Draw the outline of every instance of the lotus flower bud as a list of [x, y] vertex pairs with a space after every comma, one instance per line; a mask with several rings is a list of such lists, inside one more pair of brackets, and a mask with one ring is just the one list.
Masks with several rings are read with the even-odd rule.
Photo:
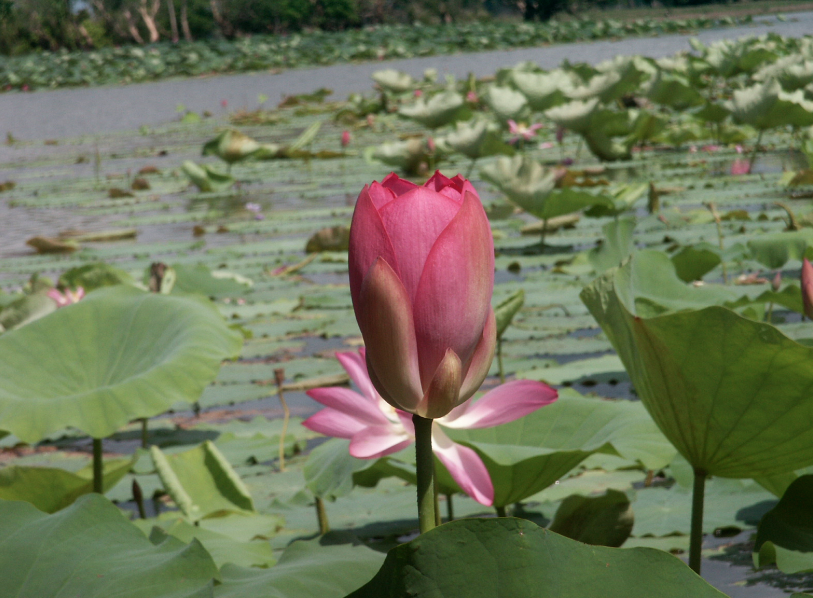
[[474, 394], [487, 375], [496, 346], [496, 324], [491, 302], [494, 280], [494, 248], [489, 223], [477, 193], [470, 182], [458, 175], [450, 179], [437, 172], [422, 186], [418, 186], [393, 174], [364, 188], [358, 198], [350, 230], [349, 253], [350, 288], [356, 317], [366, 345], [366, 359], [371, 380], [382, 397], [394, 407], [428, 418], [440, 418]]
[[782, 273], [780, 269], [776, 274], [772, 281], [772, 287], [773, 291], [778, 292], [780, 291], [782, 282]]
[[349, 132], [350, 131], [345, 130], [342, 132], [341, 139], [341, 144], [342, 148], [346, 147], [350, 144], [351, 140], [351, 136]]
[[804, 313], [807, 317], [813, 320], [813, 267], [806, 257], [804, 258], [801, 273], [801, 285]]

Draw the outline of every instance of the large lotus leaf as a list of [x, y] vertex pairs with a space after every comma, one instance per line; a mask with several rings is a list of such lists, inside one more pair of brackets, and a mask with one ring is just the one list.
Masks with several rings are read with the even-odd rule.
[[559, 125], [582, 135], [592, 153], [601, 159], [609, 161], [621, 159], [629, 159], [631, 146], [635, 143], [635, 139], [626, 139], [622, 141], [615, 141], [614, 137], [627, 137], [633, 132], [634, 118], [638, 114], [625, 110], [621, 111], [600, 107], [597, 98], [585, 101], [576, 100], [546, 111], [545, 115]]
[[691, 112], [693, 116], [703, 122], [720, 124], [731, 114], [731, 110], [727, 106], [720, 103], [707, 102]]
[[379, 86], [385, 90], [396, 93], [403, 93], [415, 89], [417, 83], [411, 75], [392, 69], [383, 69], [373, 73], [371, 77]]
[[207, 192], [223, 191], [230, 188], [235, 183], [235, 179], [229, 175], [220, 172], [208, 165], [201, 166], [189, 160], [182, 162], [182, 169], [190, 180], [200, 191]]
[[122, 512], [99, 494], [90, 494], [80, 498], [72, 505], [52, 515], [45, 515], [26, 502], [0, 501], [0, 572], [4, 595], [22, 598], [73, 598], [77, 596], [92, 598], [202, 598], [212, 595], [211, 580], [219, 575], [216, 565], [203, 547], [195, 541], [188, 545], [170, 537], [156, 546], [122, 516]]
[[434, 129], [451, 123], [466, 118], [468, 110], [463, 97], [455, 91], [447, 90], [433, 96], [427, 101], [422, 95], [414, 104], [401, 107], [398, 112], [402, 116], [416, 121], [426, 127]]
[[512, 518], [494, 519], [462, 519], [440, 526], [390, 551], [380, 571], [372, 580], [347, 598], [399, 598], [406, 595], [421, 598], [536, 598], [547, 595], [563, 598], [581, 598], [596, 596], [611, 598], [650, 598], [655, 592], [661, 598], [724, 598], [723, 594], [705, 582], [678, 559], [660, 550], [644, 548], [623, 549], [589, 546], [539, 527], [530, 521]]
[[208, 440], [187, 451], [166, 455], [156, 445], [149, 448], [157, 472], [165, 489], [184, 515], [190, 519], [196, 521], [210, 515], [228, 511], [245, 512], [254, 511], [254, 504], [250, 493], [240, 477], [213, 443]]
[[311, 451], [303, 468], [303, 472], [308, 489], [316, 496], [324, 499], [333, 500], [349, 493], [353, 487], [353, 474], [369, 467], [373, 462], [352, 457], [349, 453], [349, 440], [334, 438], [322, 444]]
[[498, 119], [504, 122], [510, 119], [515, 120], [521, 120], [526, 118], [529, 114], [528, 102], [525, 96], [520, 92], [508, 87], [490, 85], [482, 97], [495, 114]]
[[549, 109], [545, 112], [545, 116], [558, 125], [574, 132], [582, 134], [587, 132], [590, 128], [593, 115], [599, 108], [599, 100], [595, 98], [585, 101], [577, 100]]
[[23, 294], [0, 309], [0, 332], [21, 327], [47, 315], [57, 310], [56, 302], [48, 296], [45, 290], [41, 290], [36, 292], [28, 294]]
[[202, 156], [215, 155], [229, 164], [247, 159], [251, 157], [261, 149], [261, 144], [255, 140], [235, 129], [228, 129], [221, 132], [214, 138], [206, 142], [203, 147], [202, 152]]
[[345, 543], [349, 538], [343, 534], [330, 533], [312, 540], [295, 542], [286, 549], [275, 566], [265, 570], [251, 569], [226, 564], [221, 571], [222, 583], [215, 588], [215, 598], [341, 598], [354, 591], [373, 577], [384, 562], [384, 554], [357, 543]]
[[763, 130], [786, 125], [801, 126], [813, 125], [813, 102], [806, 100], [802, 89], [791, 93], [783, 91], [776, 79], [765, 83], [759, 83], [747, 88], [733, 91], [733, 98], [727, 106], [731, 110], [734, 121], [738, 123], [750, 125], [759, 130]]
[[[38, 509], [47, 513], [53, 513], [71, 504], [80, 496], [93, 492], [93, 484], [92, 469], [90, 465], [76, 472], [54, 467], [22, 466], [11, 465], [0, 469], [0, 499], [24, 501], [31, 503]], [[128, 472], [137, 459], [109, 459], [104, 461], [103, 489], [105, 493], [115, 486]]]
[[813, 244], [813, 231], [806, 229], [798, 231], [764, 234], [749, 239], [747, 244], [753, 258], [771, 269], [778, 269], [784, 267], [789, 260], [796, 260], [800, 261], [805, 257], [808, 247]]
[[473, 160], [498, 154], [513, 155], [515, 150], [503, 141], [499, 127], [493, 122], [483, 119], [476, 119], [457, 123], [454, 131], [445, 136], [445, 144], [452, 150], [462, 154]]
[[660, 69], [645, 88], [644, 95], [653, 102], [670, 107], [679, 111], [704, 104], [704, 98], [690, 82], [687, 77]]
[[512, 201], [529, 213], [541, 219], [548, 219], [567, 214], [598, 204], [611, 205], [611, 201], [605, 196], [574, 187], [556, 188], [556, 172], [545, 168], [538, 162], [525, 155], [518, 155], [511, 158], [500, 158], [484, 167], [480, 172], [483, 179], [493, 184]]
[[631, 130], [627, 137], [627, 144], [634, 144], [652, 140], [665, 129], [668, 123], [667, 119], [663, 117], [645, 110], [636, 110], [630, 111], [631, 121]]
[[677, 276], [685, 282], [692, 282], [696, 280], [701, 280], [703, 276], [718, 266], [722, 260], [721, 251], [718, 247], [708, 243], [703, 242], [697, 244], [683, 247], [678, 251], [671, 255], [671, 259], [674, 265]]
[[642, 401], [663, 433], [694, 468], [721, 477], [752, 477], [789, 471], [813, 464], [813, 399], [809, 391], [813, 383], [813, 350], [786, 337], [773, 326], [745, 319], [728, 309], [718, 306], [648, 317], [637, 309], [637, 292], [641, 274], [635, 272], [634, 259], [620, 268], [608, 272], [582, 291], [581, 297], [618, 352]]
[[805, 475], [796, 479], [787, 489], [778, 504], [770, 511], [763, 516], [759, 526], [754, 548], [754, 560], [757, 568], [775, 563], [785, 574], [813, 570], [813, 484], [813, 475]]
[[596, 75], [589, 80], [586, 85], [569, 90], [567, 95], [573, 100], [587, 100], [595, 98], [604, 103], [615, 101], [627, 94], [634, 92], [645, 78], [646, 74], [636, 66], [636, 62], [631, 59], [626, 59], [615, 68]]
[[50, 433], [73, 426], [96, 438], [107, 437], [133, 419], [158, 415], [180, 401], [191, 403], [198, 399], [208, 383], [216, 377], [222, 360], [236, 357], [242, 344], [241, 337], [227, 326], [216, 309], [208, 300], [146, 293], [125, 284], [96, 290], [78, 303], [61, 309], [24, 327], [0, 336], [0, 426], [26, 442], [36, 442]]
[[578, 79], [571, 73], [558, 69], [547, 73], [543, 73], [515, 70], [511, 71], [510, 80], [519, 91], [525, 96], [531, 109], [538, 111], [545, 111], [568, 101], [566, 93], [574, 88]]
[[645, 195], [649, 189], [649, 185], [642, 183], [636, 184], [625, 184], [617, 186], [608, 191], [600, 194], [602, 197], [606, 198], [607, 202], [597, 203], [585, 212], [586, 216], [594, 217], [617, 216], [632, 209], [635, 203]]
[[643, 461], [649, 466], [662, 467], [672, 459], [674, 453], [640, 404], [584, 398], [572, 391], [562, 390], [557, 402], [513, 422], [491, 428], [472, 430], [446, 430], [451, 438], [475, 449], [487, 467], [495, 488], [495, 505], [501, 506], [520, 501], [553, 484], [591, 454], [599, 451], [620, 454], [626, 458]]

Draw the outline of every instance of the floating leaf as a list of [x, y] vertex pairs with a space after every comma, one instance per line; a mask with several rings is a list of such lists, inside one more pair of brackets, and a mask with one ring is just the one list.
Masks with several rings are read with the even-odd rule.
[[182, 171], [188, 176], [190, 180], [199, 190], [204, 192], [221, 191], [228, 189], [234, 184], [235, 180], [230, 175], [222, 173], [207, 165], [200, 166], [191, 161], [187, 160], [182, 163]]
[[794, 573], [813, 570], [813, 509], [811, 509], [811, 497], [813, 497], [813, 475], [805, 475], [796, 479], [787, 489], [779, 502], [772, 510], [765, 514], [760, 522], [754, 548], [754, 566], [761, 567], [775, 563], [784, 573]]
[[261, 144], [236, 129], [227, 129], [222, 131], [214, 138], [206, 142], [203, 147], [202, 156], [213, 155], [218, 157], [229, 164], [244, 160], [251, 157], [261, 149]]
[[422, 95], [414, 104], [401, 107], [398, 112], [401, 115], [417, 122], [428, 128], [433, 129], [449, 124], [458, 120], [465, 120], [469, 114], [462, 96], [455, 91], [444, 91], [433, 96], [426, 101]]
[[167, 492], [185, 516], [194, 521], [222, 512], [235, 511], [239, 512], [254, 511], [253, 499], [245, 485], [226, 459], [210, 440], [198, 446], [183, 452], [166, 455], [155, 445], [149, 449], [157, 472]]
[[633, 528], [634, 517], [630, 502], [626, 494], [615, 490], [608, 490], [604, 495], [591, 497], [573, 495], [563, 500], [548, 529], [561, 535], [590, 545], [619, 547], [627, 540]]

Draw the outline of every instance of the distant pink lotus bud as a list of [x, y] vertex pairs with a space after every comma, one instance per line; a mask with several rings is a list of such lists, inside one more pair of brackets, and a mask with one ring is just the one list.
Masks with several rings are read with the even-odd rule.
[[807, 317], [813, 320], [813, 267], [806, 257], [804, 258], [801, 273], [801, 286], [804, 312]]
[[735, 149], [738, 155], [743, 153], [743, 147], [739, 144], [735, 146]]
[[46, 294], [51, 299], [56, 302], [58, 308], [67, 306], [76, 303], [84, 297], [85, 293], [84, 289], [80, 286], [74, 292], [67, 288], [64, 293], [55, 288], [50, 289]]
[[423, 91], [419, 89], [415, 89], [413, 93], [414, 97], [419, 98], [423, 95]]
[[750, 161], [746, 159], [738, 158], [732, 162], [730, 171], [731, 175], [742, 175], [750, 173]]
[[436, 145], [432, 136], [428, 137], [426, 142], [427, 144], [427, 148], [430, 153], [434, 153], [436, 150]]
[[451, 179], [437, 172], [422, 187], [391, 174], [382, 181], [364, 187], [359, 196], [350, 229], [349, 252], [350, 289], [355, 313], [365, 343], [367, 365], [374, 387], [391, 406], [428, 418], [441, 418], [474, 394], [488, 373], [496, 345], [496, 321], [490, 304], [494, 281], [494, 248], [490, 226], [478, 194], [469, 181], [458, 175]]
[[221, 104], [222, 108], [226, 109], [228, 105], [228, 101], [224, 99], [222, 101], [221, 99]]
[[466, 96], [466, 100], [470, 103], [478, 103], [479, 99], [475, 91], [469, 91]]
[[539, 144], [539, 149], [549, 149], [553, 148], [555, 144], [552, 142], [543, 142]]
[[776, 274], [772, 281], [772, 289], [776, 292], [777, 292], [781, 289], [782, 279], [782, 274], [781, 270], [776, 272]]
[[341, 145], [343, 148], [348, 147], [351, 141], [351, 135], [348, 130], [344, 130], [342, 133], [341, 138]]

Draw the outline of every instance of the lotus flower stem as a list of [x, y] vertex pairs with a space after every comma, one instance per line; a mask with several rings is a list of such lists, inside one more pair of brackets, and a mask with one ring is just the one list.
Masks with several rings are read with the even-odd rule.
[[92, 438], [93, 462], [93, 491], [100, 494], [103, 494], [103, 460], [102, 439]]
[[749, 172], [752, 170], [762, 137], [764, 131], [760, 130], [752, 153], [749, 162]]
[[466, 172], [465, 177], [467, 179], [469, 178], [476, 164], [477, 160], [476, 158], [472, 159]]
[[[278, 395], [284, 414], [283, 423], [279, 445], [279, 463], [280, 471], [285, 471], [285, 442], [290, 415], [290, 411], [285, 400], [283, 392], [283, 384], [285, 376], [283, 368], [274, 369], [275, 379], [278, 390]], [[317, 498], [317, 501], [321, 500]], [[318, 511], [318, 502], [317, 509]], [[321, 528], [321, 519], [320, 526]]]
[[434, 456], [432, 448], [432, 430], [433, 420], [413, 414], [413, 422], [415, 430], [416, 460], [418, 510], [420, 533], [424, 533], [436, 527], [435, 502], [435, 469]]
[[447, 521], [453, 521], [454, 519], [453, 498], [453, 494], [447, 493], [445, 496], [446, 500], [447, 512]]
[[330, 531], [329, 523], [323, 500], [319, 497], [315, 497], [315, 505], [317, 516], [319, 528], [320, 535], [324, 535]]
[[[710, 211], [715, 222], [718, 236], [718, 244], [721, 251], [724, 251], [724, 235], [720, 216], [716, 209], [716, 205], [712, 202], [704, 203]], [[721, 262], [722, 276], [724, 285], [728, 283], [727, 278], [727, 271], [724, 258]]]
[[507, 517], [506, 509], [504, 505], [499, 505], [501, 506], [495, 506], [495, 509], [498, 517]]
[[707, 476], [706, 472], [695, 468], [694, 475], [690, 536], [689, 559], [689, 565], [699, 576], [701, 572], [701, 552], [703, 537], [703, 513], [705, 484]]
[[437, 483], [435, 483], [434, 490], [434, 502], [435, 522], [435, 526], [439, 526], [443, 524], [442, 519], [439, 501], [439, 491]]
[[141, 488], [137, 480], [133, 479], [131, 487], [132, 491], [133, 498], [138, 510], [139, 516], [142, 520], [147, 518], [144, 504], [143, 495]]
[[148, 418], [140, 418], [141, 428], [141, 447], [145, 449], [149, 447], [148, 430]]

